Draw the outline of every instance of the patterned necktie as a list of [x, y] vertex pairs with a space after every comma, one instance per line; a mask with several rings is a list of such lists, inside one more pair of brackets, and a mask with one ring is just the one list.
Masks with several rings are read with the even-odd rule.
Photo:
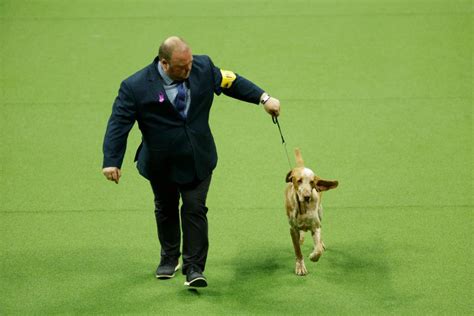
[[184, 119], [186, 116], [185, 112], [186, 106], [186, 90], [184, 84], [184, 82], [182, 82], [177, 85], [178, 92], [176, 96], [174, 101], [176, 109], [181, 115]]

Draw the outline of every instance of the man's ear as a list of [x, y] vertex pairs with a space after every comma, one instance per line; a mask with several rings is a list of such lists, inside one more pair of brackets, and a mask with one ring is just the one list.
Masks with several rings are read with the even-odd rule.
[[319, 179], [315, 179], [316, 183], [316, 190], [319, 191], [327, 191], [333, 189], [335, 189], [338, 185], [338, 181], [336, 180], [329, 180]]
[[287, 183], [292, 182], [293, 175], [292, 174], [292, 170], [290, 170], [286, 176], [286, 180], [285, 180]]
[[166, 73], [167, 72], [169, 68], [169, 63], [166, 59], [162, 58], [163, 59], [160, 59], [161, 64], [163, 68], [163, 71], [164, 69]]

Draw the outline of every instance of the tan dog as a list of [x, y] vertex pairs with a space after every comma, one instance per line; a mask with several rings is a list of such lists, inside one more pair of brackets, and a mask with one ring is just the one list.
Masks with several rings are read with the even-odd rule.
[[321, 239], [321, 230], [322, 208], [321, 202], [322, 192], [338, 187], [338, 181], [320, 179], [313, 171], [304, 167], [304, 162], [299, 149], [295, 149], [295, 154], [297, 167], [291, 170], [286, 177], [287, 186], [285, 192], [285, 202], [290, 228], [290, 232], [296, 256], [296, 262], [295, 273], [301, 276], [306, 275], [307, 271], [301, 250], [301, 246], [304, 241], [304, 233], [310, 230], [314, 241], [314, 249], [309, 258], [314, 262], [318, 261], [324, 251], [325, 246]]

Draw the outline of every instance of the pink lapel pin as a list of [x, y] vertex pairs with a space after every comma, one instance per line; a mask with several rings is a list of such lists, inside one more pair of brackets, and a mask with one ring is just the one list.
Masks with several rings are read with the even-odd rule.
[[159, 95], [159, 102], [162, 103], [163, 103], [165, 99], [164, 96], [163, 92], [160, 92]]

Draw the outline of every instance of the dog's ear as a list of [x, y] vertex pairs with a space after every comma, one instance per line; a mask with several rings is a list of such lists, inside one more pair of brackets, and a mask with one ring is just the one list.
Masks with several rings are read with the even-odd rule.
[[292, 174], [292, 170], [290, 170], [286, 176], [286, 179], [285, 180], [287, 183], [292, 182], [293, 175]]
[[338, 181], [336, 180], [329, 180], [319, 179], [317, 178], [314, 180], [316, 188], [314, 188], [318, 191], [327, 191], [333, 189], [335, 189], [338, 185]]

